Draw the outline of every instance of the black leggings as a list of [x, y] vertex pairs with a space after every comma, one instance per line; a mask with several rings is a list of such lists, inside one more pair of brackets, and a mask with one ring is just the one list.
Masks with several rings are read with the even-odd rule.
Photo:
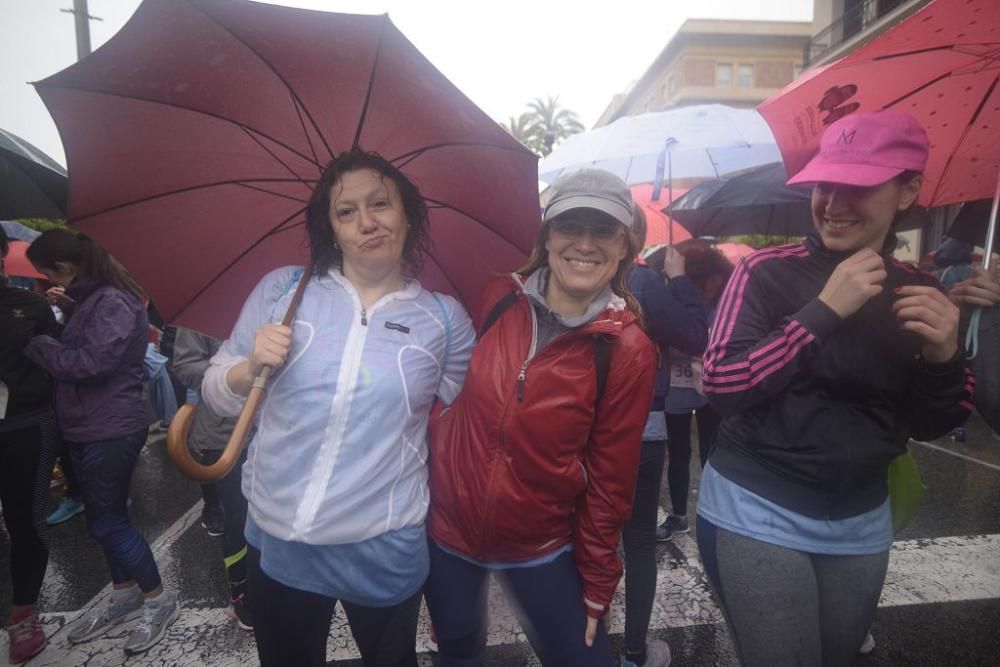
[[[248, 546], [248, 565], [251, 603], [254, 611], [254, 631], [261, 667], [325, 667], [327, 641], [337, 599], [289, 587], [269, 577], [260, 567], [260, 551]], [[418, 593], [396, 606], [380, 608], [363, 606], [341, 601], [365, 667], [414, 667], [418, 664], [415, 649], [416, 628], [422, 593]]]
[[[680, 414], [666, 413], [666, 424], [668, 436], [668, 448], [667, 479], [673, 514], [683, 516], [687, 515], [687, 505], [690, 482], [690, 462], [692, 450], [691, 435], [691, 412]], [[700, 462], [703, 468], [708, 459], [721, 418], [707, 403], [694, 412], [698, 429]]]
[[0, 501], [3, 507], [3, 519], [11, 541], [10, 569], [12, 588], [12, 604], [19, 606], [31, 606], [37, 601], [49, 558], [45, 520], [49, 478], [55, 454], [55, 425], [53, 417], [48, 417], [43, 423], [12, 431], [0, 431]]
[[[242, 467], [246, 460], [247, 452], [245, 447], [239, 460], [229, 473], [214, 482], [202, 485], [203, 489], [210, 487], [211, 491], [205, 499], [206, 503], [214, 500], [222, 507], [224, 521], [224, 533], [221, 540], [224, 563], [226, 567], [232, 596], [238, 593], [235, 589], [247, 581], [247, 545], [243, 536], [247, 517], [247, 501], [242, 492]], [[214, 463], [220, 458], [223, 450], [200, 450], [199, 461], [207, 466]]]
[[646, 637], [656, 589], [657, 572], [655, 538], [660, 486], [666, 449], [666, 441], [643, 441], [641, 451], [637, 482], [632, 512], [622, 531], [622, 539], [625, 556], [625, 655], [638, 664], [645, 662]]
[[812, 554], [758, 541], [720, 528], [699, 516], [697, 520], [697, 541], [706, 572], [728, 622], [741, 662], [748, 667], [779, 667], [805, 665], [839, 667], [858, 663], [858, 651], [874, 618], [888, 564], [888, 551], [874, 554], [841, 556]]
[[89, 535], [103, 547], [113, 583], [119, 584], [134, 580], [145, 594], [161, 586], [161, 578], [149, 545], [130, 521], [127, 506], [132, 473], [147, 437], [146, 429], [125, 436], [102, 441], [86, 443], [69, 443], [69, 451], [82, 488]]

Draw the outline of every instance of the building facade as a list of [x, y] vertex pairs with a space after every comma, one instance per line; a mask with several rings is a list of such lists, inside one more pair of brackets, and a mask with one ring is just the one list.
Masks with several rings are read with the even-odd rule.
[[843, 57], [927, 4], [931, 0], [814, 0], [812, 35], [807, 44], [803, 56], [804, 69], [823, 65]]
[[812, 23], [794, 22], [692, 19], [685, 22], [638, 81], [627, 92], [615, 96], [594, 126], [606, 125], [621, 117], [693, 104], [720, 103], [738, 107], [753, 107], [788, 84], [800, 73], [806, 45], [812, 33]]

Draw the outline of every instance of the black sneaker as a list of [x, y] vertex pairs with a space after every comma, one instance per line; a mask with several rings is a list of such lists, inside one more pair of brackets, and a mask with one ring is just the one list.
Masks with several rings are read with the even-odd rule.
[[675, 534], [688, 533], [690, 531], [688, 520], [674, 515], [668, 515], [667, 519], [656, 528], [656, 540], [662, 542], [670, 541]]
[[201, 526], [205, 529], [209, 536], [216, 537], [224, 535], [224, 522], [223, 509], [216, 507], [206, 507], [201, 514]]
[[226, 612], [226, 616], [237, 623], [240, 628], [245, 631], [252, 632], [253, 628], [252, 611], [245, 594], [241, 594], [230, 598], [230, 605]]

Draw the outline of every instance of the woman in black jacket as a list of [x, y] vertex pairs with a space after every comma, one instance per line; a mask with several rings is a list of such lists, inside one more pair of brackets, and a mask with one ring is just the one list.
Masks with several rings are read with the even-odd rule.
[[826, 129], [818, 154], [789, 183], [813, 183], [812, 210], [815, 232], [802, 243], [759, 251], [740, 263], [723, 294], [705, 358], [703, 385], [712, 406], [725, 418], [700, 484], [697, 528], [699, 549], [730, 626], [744, 665], [853, 665], [875, 612], [886, 573], [892, 533], [886, 475], [891, 460], [905, 452], [908, 438], [934, 439], [962, 421], [971, 407], [972, 380], [958, 351], [958, 308], [950, 302], [935, 279], [893, 259], [895, 220], [916, 202], [928, 153], [927, 135], [913, 117], [893, 111], [849, 115]]
[[[48, 562], [48, 549], [43, 538], [45, 527], [45, 508], [48, 474], [52, 468], [55, 446], [43, 448], [43, 441], [53, 445], [55, 434], [51, 380], [46, 372], [23, 354], [24, 347], [37, 334], [55, 335], [56, 322], [52, 311], [44, 297], [8, 283], [0, 260], [0, 503], [3, 507], [3, 518], [11, 543], [10, 565], [12, 586], [12, 607], [6, 626], [9, 637], [9, 658], [12, 665], [24, 662], [44, 648], [47, 641], [35, 606]], [[6, 236], [0, 227], [0, 258], [7, 255], [8, 245]]]

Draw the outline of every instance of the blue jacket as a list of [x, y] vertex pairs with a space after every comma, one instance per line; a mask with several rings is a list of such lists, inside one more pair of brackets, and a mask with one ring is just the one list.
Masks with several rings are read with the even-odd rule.
[[44, 334], [34, 337], [25, 349], [27, 355], [50, 373], [56, 383], [56, 415], [63, 437], [70, 442], [85, 443], [114, 439], [147, 428], [148, 424], [142, 390], [144, 379], [143, 361], [147, 345], [148, 321], [143, 303], [135, 296], [108, 285], [78, 279], [66, 290], [76, 304], [59, 340]]
[[690, 356], [700, 357], [705, 350], [708, 336], [708, 310], [688, 278], [682, 276], [671, 280], [668, 285], [662, 277], [648, 267], [635, 265], [629, 277], [629, 288], [641, 305], [645, 322], [646, 332], [659, 349], [660, 360], [655, 391], [651, 410], [663, 410], [665, 397], [669, 391], [669, 378], [670, 368], [668, 348], [672, 347]]

